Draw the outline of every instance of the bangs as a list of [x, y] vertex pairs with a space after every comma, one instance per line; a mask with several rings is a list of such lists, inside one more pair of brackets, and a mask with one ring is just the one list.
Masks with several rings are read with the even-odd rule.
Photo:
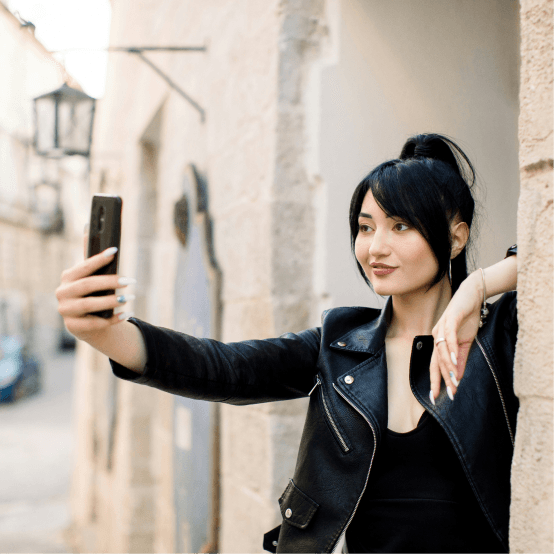
[[[392, 165], [388, 163], [380, 165], [366, 177], [367, 189], [363, 197], [370, 189], [376, 202], [386, 215], [400, 219], [414, 227], [426, 240], [431, 245], [438, 239], [437, 235], [446, 239], [445, 243], [449, 244], [449, 237], [450, 222], [445, 209], [444, 192], [434, 177], [430, 167], [426, 167], [419, 161], [408, 160], [404, 162]], [[436, 235], [434, 241], [432, 235]]]

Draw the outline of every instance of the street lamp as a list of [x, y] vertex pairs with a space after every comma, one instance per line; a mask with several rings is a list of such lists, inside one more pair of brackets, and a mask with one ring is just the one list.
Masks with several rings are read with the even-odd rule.
[[35, 109], [35, 146], [38, 155], [57, 158], [68, 155], [79, 155], [89, 157], [90, 151], [95, 104], [96, 100], [83, 92], [72, 88], [65, 84], [56, 90], [38, 97], [34, 99]]

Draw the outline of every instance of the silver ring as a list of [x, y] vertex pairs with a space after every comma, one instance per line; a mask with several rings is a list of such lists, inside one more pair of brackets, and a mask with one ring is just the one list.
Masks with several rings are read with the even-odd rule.
[[435, 343], [436, 346], [438, 346], [438, 344], [442, 342], [446, 342], [446, 339], [441, 337], [440, 339], [439, 337]]

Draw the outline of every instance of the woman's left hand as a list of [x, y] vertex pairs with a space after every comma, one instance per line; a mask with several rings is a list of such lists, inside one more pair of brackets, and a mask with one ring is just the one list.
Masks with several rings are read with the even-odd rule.
[[[449, 397], [453, 400], [458, 385], [463, 376], [470, 347], [479, 329], [480, 314], [483, 298], [482, 278], [479, 272], [475, 272], [464, 280], [452, 298], [444, 312], [432, 331], [435, 343], [430, 365], [431, 396], [433, 404], [440, 391], [441, 376], [444, 379]], [[441, 339], [445, 339], [437, 343]]]

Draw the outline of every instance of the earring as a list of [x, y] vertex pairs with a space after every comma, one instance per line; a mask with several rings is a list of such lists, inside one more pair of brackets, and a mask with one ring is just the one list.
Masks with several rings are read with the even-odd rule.
[[452, 275], [451, 262], [451, 258], [449, 261], [448, 276], [450, 283], [451, 285], [452, 283]]

